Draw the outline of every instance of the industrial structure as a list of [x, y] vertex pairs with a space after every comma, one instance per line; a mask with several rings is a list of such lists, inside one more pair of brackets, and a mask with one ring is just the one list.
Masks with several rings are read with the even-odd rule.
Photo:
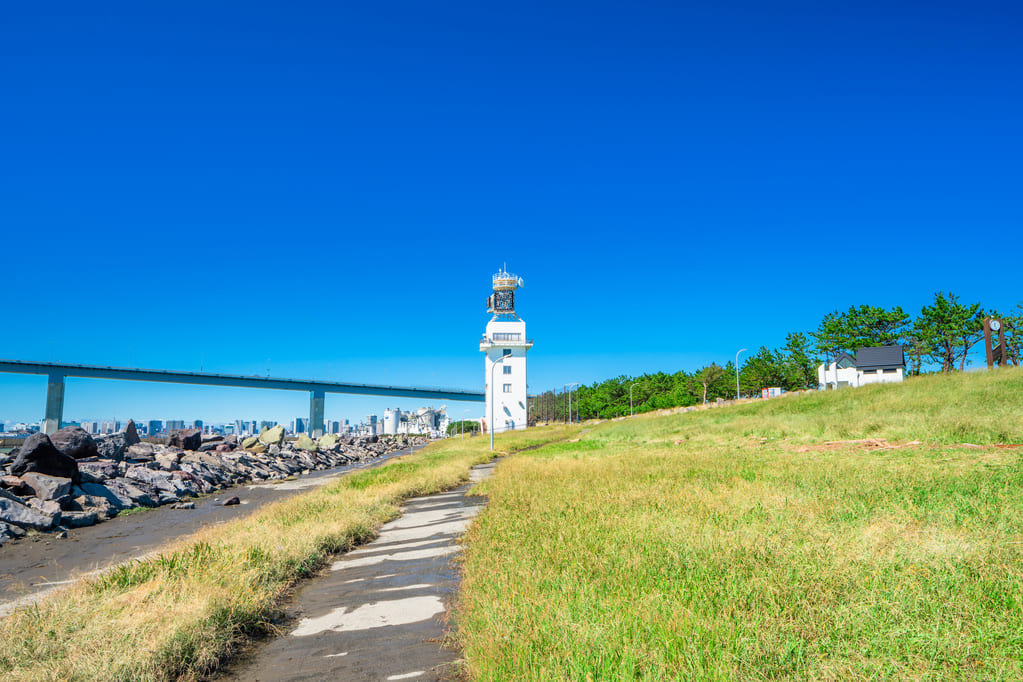
[[523, 286], [523, 279], [503, 269], [492, 276], [493, 293], [487, 300], [487, 310], [493, 315], [479, 344], [479, 350], [485, 353], [485, 391], [486, 409], [484, 421], [485, 428], [493, 433], [527, 428], [527, 386], [526, 355], [533, 345], [533, 340], [527, 340], [525, 323], [517, 314], [515, 308], [515, 291]]

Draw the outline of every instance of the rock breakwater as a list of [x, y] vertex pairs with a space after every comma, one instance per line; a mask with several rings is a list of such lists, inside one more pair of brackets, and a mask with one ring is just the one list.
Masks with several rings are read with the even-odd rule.
[[31, 531], [65, 532], [69, 529], [95, 524], [128, 509], [166, 505], [187, 509], [195, 507], [185, 499], [245, 483], [286, 479], [316, 470], [328, 469], [379, 457], [426, 441], [422, 439], [358, 439], [329, 435], [316, 440], [306, 437], [292, 443], [285, 439], [283, 429], [278, 427], [239, 443], [234, 436], [205, 436], [195, 429], [172, 434], [167, 445], [141, 442], [131, 421], [124, 432], [94, 438], [79, 427], [65, 427], [51, 437], [41, 434], [31, 435], [20, 448], [0, 457], [0, 546]]

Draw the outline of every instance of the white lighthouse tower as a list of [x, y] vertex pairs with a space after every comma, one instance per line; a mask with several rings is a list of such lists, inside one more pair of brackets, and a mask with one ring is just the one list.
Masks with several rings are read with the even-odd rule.
[[493, 275], [493, 293], [487, 300], [487, 310], [493, 314], [479, 345], [480, 351], [485, 353], [486, 428], [498, 433], [508, 430], [523, 429], [527, 427], [527, 401], [526, 354], [534, 342], [527, 340], [525, 322], [515, 313], [515, 291], [524, 285], [522, 279], [503, 270]]

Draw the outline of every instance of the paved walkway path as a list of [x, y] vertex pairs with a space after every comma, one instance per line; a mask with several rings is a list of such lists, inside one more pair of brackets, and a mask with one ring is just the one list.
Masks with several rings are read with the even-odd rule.
[[[486, 500], [466, 495], [471, 483], [449, 492], [407, 500], [401, 517], [382, 527], [378, 539], [344, 555], [299, 591], [287, 613], [292, 621], [288, 633], [263, 645], [227, 670], [221, 679], [266, 682], [311, 680], [413, 680], [417, 682], [452, 678], [459, 652], [442, 646], [447, 628], [447, 610], [457, 587], [457, 572], [451, 558], [460, 550], [457, 542]], [[472, 483], [490, 475], [494, 462], [473, 469]]]

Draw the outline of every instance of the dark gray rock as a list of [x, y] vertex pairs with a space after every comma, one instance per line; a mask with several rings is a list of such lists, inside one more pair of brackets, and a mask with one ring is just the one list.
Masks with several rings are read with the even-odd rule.
[[51, 443], [61, 452], [77, 460], [85, 458], [99, 456], [96, 443], [90, 434], [80, 427], [76, 426], [68, 426], [59, 430], [50, 436]]
[[80, 481], [87, 482], [101, 483], [105, 480], [117, 477], [119, 472], [117, 462], [110, 460], [100, 460], [92, 462], [79, 462]]
[[95, 438], [99, 457], [110, 460], [119, 461], [124, 458], [124, 453], [128, 446], [127, 440], [122, 432], [110, 435]]
[[125, 457], [130, 458], [134, 458], [142, 456], [150, 457], [154, 455], [155, 451], [155, 446], [150, 443], [137, 443], [127, 447], [125, 453]]
[[61, 519], [61, 525], [67, 528], [77, 528], [95, 525], [97, 521], [97, 513], [94, 511], [84, 511], [80, 512], [64, 512]]
[[240, 504], [240, 500], [237, 496], [233, 496], [226, 499], [222, 504], [224, 506], [231, 506]]
[[126, 442], [129, 447], [142, 442], [138, 434], [136, 426], [133, 420], [129, 420], [123, 433]]
[[0, 480], [0, 486], [8, 489], [12, 493], [23, 497], [31, 494], [30, 489], [19, 476], [5, 475]]
[[217, 450], [219, 445], [223, 445], [223, 437], [219, 435], [205, 435], [201, 437], [201, 445], [196, 449], [199, 451], [204, 452]]
[[21, 479], [34, 497], [44, 501], [57, 499], [69, 493], [72, 485], [72, 479], [46, 475], [36, 472], [27, 472], [21, 475]]
[[122, 507], [119, 503], [113, 502], [105, 496], [82, 495], [74, 499], [69, 511], [80, 512], [95, 512], [100, 519], [107, 519], [116, 516]]
[[195, 509], [195, 502], [181, 502], [172, 505], [172, 508], [176, 509], [191, 510]]
[[51, 500], [41, 500], [38, 498], [30, 498], [26, 501], [28, 505], [41, 512], [48, 515], [53, 515], [60, 514], [63, 510], [61, 506], [57, 501]]
[[198, 451], [202, 444], [202, 432], [198, 429], [182, 429], [171, 434], [168, 442], [168, 446], [180, 448], [184, 450]]
[[50, 530], [60, 519], [60, 513], [54, 514], [46, 514], [25, 504], [17, 497], [0, 489], [0, 521], [6, 524], [34, 530]]
[[161, 492], [159, 496], [158, 503], [160, 506], [165, 505], [176, 504], [182, 502], [179, 496], [173, 493], [165, 492]]
[[0, 545], [2, 545], [6, 542], [13, 539], [22, 537], [25, 535], [25, 531], [21, 528], [17, 526], [9, 525], [3, 522], [0, 522]]
[[78, 497], [99, 498], [105, 499], [112, 506], [119, 510], [136, 506], [128, 493], [118, 494], [121, 490], [116, 491], [102, 484], [88, 483], [84, 482], [75, 487], [75, 492], [78, 493]]
[[78, 479], [78, 465], [75, 459], [60, 452], [45, 434], [36, 433], [29, 436], [23, 445], [19, 448], [17, 457], [10, 467], [11, 474], [20, 475], [27, 472], [35, 472], [74, 480]]
[[108, 481], [103, 485], [120, 499], [127, 499], [130, 501], [128, 506], [139, 506], [154, 507], [158, 506], [153, 496], [147, 491], [142, 489], [138, 481], [130, 481], [124, 478], [116, 478]]
[[154, 470], [143, 467], [131, 467], [125, 473], [125, 478], [144, 483], [149, 487], [153, 488], [162, 492], [176, 492], [177, 488], [172, 481], [171, 473], [159, 470]]
[[118, 461], [122, 460], [125, 456], [127, 449], [140, 443], [140, 440], [134, 422], [130, 420], [125, 431], [110, 435], [97, 438], [96, 443], [99, 456], [103, 458]]

